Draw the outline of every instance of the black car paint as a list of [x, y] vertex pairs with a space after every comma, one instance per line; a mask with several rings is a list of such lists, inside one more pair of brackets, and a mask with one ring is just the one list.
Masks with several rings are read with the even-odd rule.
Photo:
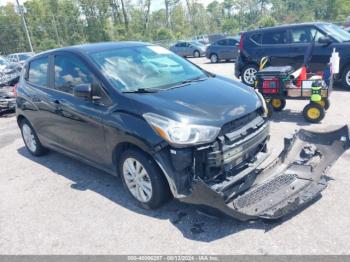
[[[152, 155], [169, 144], [159, 137], [141, 115], [147, 112], [157, 113], [178, 121], [184, 117], [189, 119], [192, 123], [219, 126], [236, 119], [261, 107], [261, 102], [253, 91], [239, 82], [221, 77], [210, 77], [204, 81], [191, 83], [180, 88], [162, 91], [155, 93], [122, 93], [116, 90], [88, 57], [89, 52], [101, 51], [109, 48], [128, 47], [133, 48], [144, 44], [129, 42], [131, 43], [112, 43], [85, 45], [60, 49], [47, 52], [34, 56], [27, 61], [25, 67], [33, 60], [42, 57], [48, 57], [49, 63], [48, 88], [34, 85], [25, 80], [23, 75], [17, 90], [17, 116], [19, 121], [23, 116], [28, 119], [36, 131], [41, 142], [45, 146], [70, 155], [102, 169], [112, 174], [116, 174], [118, 150], [126, 145], [133, 145]], [[78, 57], [86, 64], [99, 80], [111, 102], [109, 106], [104, 106], [72, 96], [52, 88], [54, 79], [53, 70], [53, 59], [56, 54], [67, 54]]]
[[[319, 26], [325, 23], [302, 23], [304, 24], [286, 25], [249, 31], [242, 34], [243, 48], [241, 49], [235, 64], [235, 75], [238, 79], [241, 75], [244, 67], [251, 64], [258, 66], [262, 57], [267, 56], [270, 58], [269, 64], [272, 66], [282, 66], [289, 65], [298, 68], [303, 64], [305, 53], [310, 43], [291, 43], [291, 37], [290, 30], [305, 27], [315, 28], [325, 34], [324, 30]], [[310, 63], [310, 72], [322, 71], [325, 69], [329, 61], [332, 51], [334, 48], [338, 51], [341, 58], [340, 61], [340, 74], [336, 75], [337, 78], [341, 77], [343, 69], [350, 64], [350, 43], [346, 42], [340, 43], [335, 39], [330, 36], [332, 43], [328, 44], [323, 44], [316, 42], [313, 49], [312, 57]], [[258, 44], [251, 40], [252, 35], [263, 34], [266, 32], [273, 32], [284, 28], [288, 32], [287, 37], [288, 41], [287, 44], [282, 44], [266, 45]]]

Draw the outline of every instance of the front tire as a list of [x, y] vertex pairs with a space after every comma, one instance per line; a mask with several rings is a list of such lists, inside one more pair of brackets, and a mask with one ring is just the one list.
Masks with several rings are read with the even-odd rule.
[[255, 83], [256, 78], [256, 74], [258, 71], [258, 67], [255, 65], [251, 64], [246, 66], [242, 69], [241, 79], [242, 77], [242, 82], [247, 85], [253, 87]]
[[193, 53], [193, 55], [195, 58], [199, 58], [200, 56], [200, 52], [197, 50], [196, 49]]
[[42, 145], [36, 134], [36, 133], [29, 121], [25, 119], [23, 119], [20, 124], [21, 132], [23, 140], [27, 149], [32, 155], [37, 156], [41, 156], [47, 153], [47, 149], [44, 147]]
[[119, 162], [119, 174], [120, 174], [125, 188], [131, 197], [139, 203], [144, 209], [156, 209], [166, 202], [170, 197], [170, 192], [168, 184], [164, 176], [159, 168], [150, 156], [139, 150], [133, 149], [127, 149], [122, 155]]

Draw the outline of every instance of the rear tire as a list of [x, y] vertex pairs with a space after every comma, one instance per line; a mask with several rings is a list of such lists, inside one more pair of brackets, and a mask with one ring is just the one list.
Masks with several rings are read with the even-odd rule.
[[255, 83], [256, 77], [256, 73], [258, 72], [258, 68], [257, 66], [253, 64], [250, 64], [243, 67], [241, 75], [242, 82], [247, 85], [253, 87]]
[[322, 100], [318, 102], [317, 103], [321, 105], [326, 111], [328, 110], [330, 106], [330, 102], [329, 98], [325, 97], [326, 98], [322, 98]]
[[29, 121], [25, 119], [23, 119], [20, 124], [20, 127], [23, 140], [27, 149], [32, 155], [37, 156], [41, 156], [47, 153], [48, 150], [44, 147], [42, 145], [36, 134], [36, 133]]
[[139, 205], [146, 209], [156, 209], [166, 202], [170, 197], [170, 190], [166, 179], [159, 168], [150, 156], [139, 150], [135, 149], [128, 149], [122, 153], [118, 166], [119, 173], [122, 179], [124, 187], [131, 197], [138, 202]]

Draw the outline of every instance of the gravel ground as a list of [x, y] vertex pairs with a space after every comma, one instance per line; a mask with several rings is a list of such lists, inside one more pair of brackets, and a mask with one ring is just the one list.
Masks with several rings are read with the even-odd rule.
[[[350, 254], [350, 189], [350, 151], [346, 152], [333, 167], [329, 174], [332, 178], [327, 189], [323, 193], [323, 197], [310, 206], [278, 223], [266, 223], [259, 221], [251, 223], [244, 223], [226, 218], [216, 218], [208, 217], [196, 211], [193, 207], [173, 200], [157, 211], [146, 211], [136, 206], [123, 190], [120, 179], [54, 152], [40, 158], [33, 157], [25, 150], [14, 115], [0, 118], [0, 254], [235, 254]], [[350, 114], [348, 107], [350, 92], [339, 89], [333, 92], [331, 99], [332, 105], [322, 123], [310, 125], [303, 120], [301, 112], [305, 102], [299, 101], [288, 101], [286, 110], [275, 114], [271, 123], [272, 149], [275, 154], [282, 148], [283, 137], [298, 128], [317, 129], [326, 129], [338, 125], [349, 124]], [[211, 64], [204, 58], [191, 60], [209, 71], [232, 77], [234, 63]]]

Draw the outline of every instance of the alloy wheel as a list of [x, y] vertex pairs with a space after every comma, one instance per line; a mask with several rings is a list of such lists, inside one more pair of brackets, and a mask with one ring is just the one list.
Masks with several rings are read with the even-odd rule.
[[132, 195], [139, 201], [144, 203], [149, 201], [152, 197], [152, 186], [151, 179], [148, 173], [142, 164], [137, 160], [133, 158], [126, 158], [123, 164], [123, 174], [125, 181], [126, 186]]
[[257, 70], [254, 68], [252, 67], [250, 67], [246, 69], [243, 74], [244, 81], [250, 85], [253, 85], [255, 81], [256, 77]]
[[24, 140], [26, 144], [26, 145], [31, 152], [35, 152], [37, 148], [37, 146], [36, 142], [35, 137], [30, 126], [25, 123], [22, 127], [22, 132]]

